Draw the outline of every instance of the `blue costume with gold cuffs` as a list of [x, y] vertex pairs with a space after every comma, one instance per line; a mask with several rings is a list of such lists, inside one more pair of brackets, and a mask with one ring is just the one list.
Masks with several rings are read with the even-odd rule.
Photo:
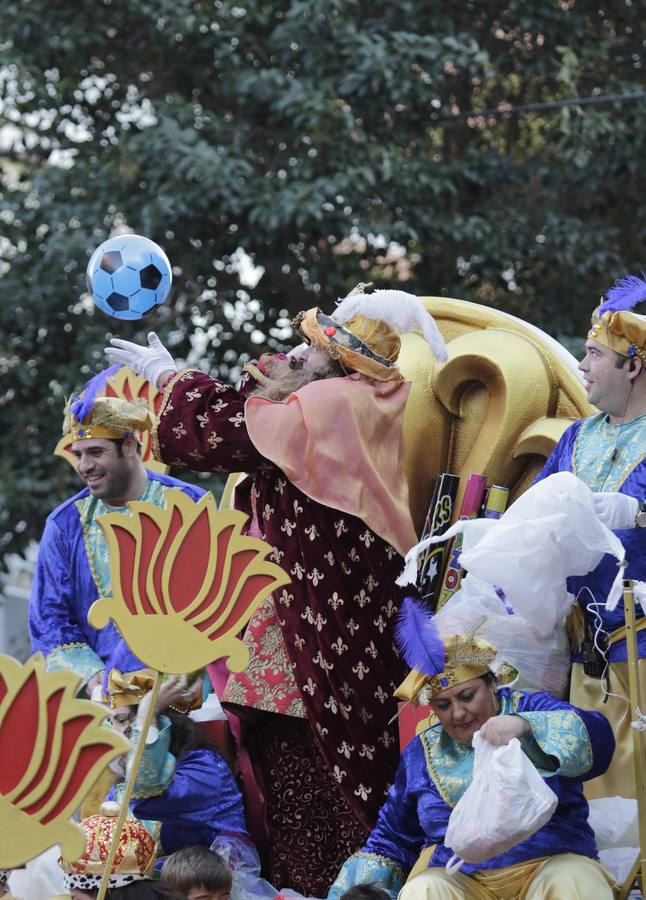
[[[170, 753], [171, 721], [163, 715], [158, 720], [159, 728], [144, 748], [130, 806], [132, 813], [146, 825], [160, 843], [160, 854], [167, 855], [183, 847], [195, 845], [210, 847], [218, 835], [225, 834], [250, 842], [245, 819], [243, 800], [233, 774], [227, 763], [216, 751], [206, 747], [199, 747], [181, 754], [177, 759]], [[123, 781], [110, 794], [108, 799], [120, 800], [124, 785]], [[132, 751], [128, 756], [126, 777], [127, 779], [133, 755]], [[135, 727], [132, 737], [134, 745], [140, 739]]]
[[[335, 900], [353, 885], [372, 882], [384, 888], [395, 898], [423, 849], [435, 845], [429, 867], [445, 867], [453, 852], [443, 844], [450, 813], [472, 780], [474, 749], [453, 740], [439, 724], [414, 738], [404, 751], [395, 781], [380, 812], [377, 824], [364, 847], [346, 862], [328, 895]], [[533, 835], [506, 852], [478, 864], [464, 864], [461, 871], [465, 876], [478, 871], [501, 869], [530, 860], [567, 853], [593, 858], [597, 856], [593, 833], [587, 821], [588, 805], [583, 795], [581, 781], [597, 776], [607, 768], [614, 749], [612, 730], [602, 714], [580, 710], [546, 693], [529, 694], [504, 688], [498, 691], [501, 715], [521, 715], [531, 723], [534, 738], [523, 738], [521, 744], [557, 796], [559, 803], [550, 821]]]
[[[87, 612], [98, 596], [110, 596], [107, 546], [97, 519], [106, 512], [122, 511], [127, 515], [127, 509], [110, 507], [90, 495], [86, 488], [59, 506], [48, 516], [40, 545], [29, 610], [29, 626], [33, 652], [43, 651], [49, 669], [70, 669], [82, 675], [84, 684], [104, 667], [121, 637], [112, 623], [99, 632], [87, 623]], [[178, 487], [195, 501], [204, 494], [202, 489], [172, 477], [148, 471], [148, 483], [140, 499], [163, 507], [165, 490]]]

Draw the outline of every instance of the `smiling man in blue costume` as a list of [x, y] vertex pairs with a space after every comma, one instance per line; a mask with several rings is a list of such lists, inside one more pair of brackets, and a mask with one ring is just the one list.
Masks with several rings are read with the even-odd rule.
[[[560, 471], [571, 471], [595, 492], [595, 505], [602, 522], [617, 533], [624, 546], [628, 565], [624, 577], [640, 581], [646, 580], [646, 367], [646, 317], [632, 312], [632, 307], [646, 299], [646, 279], [628, 276], [613, 287], [593, 314], [584, 357], [579, 366], [585, 381], [589, 401], [600, 409], [598, 414], [574, 423], [565, 432], [539, 475], [539, 479]], [[573, 658], [570, 699], [577, 706], [601, 710], [612, 724], [618, 746], [612, 764], [605, 776], [586, 785], [587, 798], [611, 796], [635, 797], [630, 716], [627, 710], [628, 686], [623, 601], [611, 612], [604, 608], [617, 569], [615, 559], [607, 555], [590, 575], [569, 579], [568, 588], [577, 596], [579, 628]], [[642, 695], [646, 688], [646, 617], [638, 619], [639, 668]], [[609, 662], [595, 647], [595, 635]], [[597, 624], [603, 629], [597, 635]]]
[[163, 508], [168, 488], [179, 488], [195, 501], [203, 494], [203, 490], [178, 479], [149, 471], [141, 459], [137, 434], [152, 428], [152, 418], [145, 405], [117, 398], [97, 396], [105, 383], [111, 368], [88, 382], [80, 398], [73, 399], [66, 410], [63, 432], [70, 435], [78, 473], [85, 483], [83, 490], [60, 505], [48, 516], [40, 545], [29, 610], [29, 625], [33, 651], [43, 651], [49, 670], [70, 669], [82, 676], [85, 690], [89, 696], [95, 684], [100, 683], [106, 660], [111, 656], [120, 637], [112, 622], [99, 632], [87, 623], [88, 609], [99, 596], [111, 596], [107, 545], [97, 519], [109, 512], [127, 512], [126, 502], [139, 499]]
[[[375, 827], [363, 848], [346, 862], [327, 897], [336, 900], [353, 885], [374, 882], [400, 900], [490, 900], [521, 897], [527, 900], [612, 900], [611, 879], [598, 862], [594, 835], [588, 823], [588, 805], [583, 794], [582, 781], [604, 772], [615, 748], [611, 729], [603, 714], [581, 710], [545, 692], [528, 693], [498, 686], [512, 676], [509, 667], [499, 663], [496, 648], [477, 636], [477, 626], [462, 635], [441, 636], [428, 614], [409, 598], [402, 605], [397, 638], [406, 661], [417, 673], [403, 684], [415, 684], [413, 701], [428, 703], [439, 722], [414, 738], [404, 750], [396, 776]], [[504, 852], [476, 864], [464, 864], [458, 873], [448, 874], [444, 868], [453, 853], [444, 843], [451, 811], [472, 781], [474, 752], [471, 742], [476, 730], [487, 741], [500, 746], [515, 738], [557, 797], [558, 804], [549, 821], [533, 834]]]

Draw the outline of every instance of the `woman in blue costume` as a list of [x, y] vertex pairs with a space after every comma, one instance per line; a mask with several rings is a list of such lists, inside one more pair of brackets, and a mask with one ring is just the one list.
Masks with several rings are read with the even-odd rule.
[[[186, 688], [185, 679], [170, 678], [161, 685], [154, 724], [149, 731], [136, 779], [130, 811], [139, 819], [144, 822], [159, 842], [161, 855], [167, 855], [183, 847], [195, 845], [210, 847], [216, 838], [224, 836], [234, 844], [251, 844], [246, 824], [242, 797], [228, 764], [185, 713], [178, 712], [177, 708], [190, 702], [193, 691]], [[111, 718], [113, 726], [137, 744], [150, 696], [148, 692], [138, 707], [124, 704], [112, 710]], [[108, 797], [120, 800], [125, 782], [120, 782]], [[127, 778], [133, 755], [131, 751], [125, 762], [125, 774]]]
[[[402, 610], [399, 639], [407, 663], [416, 669], [407, 680], [412, 699], [429, 703], [439, 722], [413, 739], [403, 752], [397, 775], [365, 847], [346, 862], [328, 896], [336, 900], [352, 885], [373, 882], [401, 900], [522, 898], [526, 900], [607, 900], [613, 897], [611, 881], [599, 863], [581, 782], [606, 770], [614, 748], [612, 730], [601, 713], [581, 711], [545, 692], [530, 694], [501, 687], [489, 668], [496, 661], [496, 649], [473, 633], [441, 638], [431, 620], [409, 599]], [[444, 868], [453, 853], [444, 843], [450, 813], [472, 780], [474, 751], [470, 743], [476, 731], [492, 744], [505, 744], [515, 737], [559, 800], [551, 819], [532, 836], [503, 853], [477, 864], [464, 864], [458, 873], [449, 875]], [[508, 666], [499, 670], [501, 681], [510, 676]]]
[[[595, 310], [586, 342], [586, 353], [580, 365], [589, 399], [601, 412], [568, 427], [539, 475], [539, 480], [560, 471], [571, 471], [593, 490], [599, 518], [617, 534], [625, 549], [627, 568], [623, 576], [640, 582], [646, 579], [646, 515], [640, 514], [640, 502], [646, 500], [646, 317], [631, 312], [630, 307], [646, 299], [646, 278], [627, 277], [608, 291], [605, 301]], [[611, 612], [604, 607], [617, 571], [616, 560], [607, 554], [592, 573], [568, 580], [568, 589], [577, 597], [579, 612], [571, 680], [570, 700], [578, 706], [602, 710], [612, 724], [618, 746], [611, 767], [603, 777], [586, 786], [586, 797], [620, 796], [635, 797], [630, 718], [627, 714], [628, 683], [623, 601]], [[639, 618], [637, 632], [641, 691], [646, 690], [646, 618]], [[597, 648], [607, 648], [605, 660]]]

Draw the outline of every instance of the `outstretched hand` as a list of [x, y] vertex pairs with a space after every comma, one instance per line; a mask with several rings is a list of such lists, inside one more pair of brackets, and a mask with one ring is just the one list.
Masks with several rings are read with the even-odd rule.
[[519, 716], [511, 715], [498, 715], [490, 718], [484, 723], [479, 730], [480, 736], [491, 744], [500, 745], [507, 745], [514, 737], [520, 739], [531, 734], [531, 726], [528, 721]]
[[159, 387], [162, 375], [173, 374], [177, 371], [177, 366], [173, 358], [154, 332], [149, 332], [148, 337], [148, 347], [117, 338], [112, 338], [105, 352], [111, 364], [115, 363], [129, 367], [152, 384]]

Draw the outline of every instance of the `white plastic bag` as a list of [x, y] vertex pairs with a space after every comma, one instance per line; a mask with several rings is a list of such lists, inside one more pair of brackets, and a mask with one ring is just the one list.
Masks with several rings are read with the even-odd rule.
[[594, 832], [596, 845], [599, 852], [617, 848], [631, 848], [639, 845], [639, 837], [637, 803], [635, 799], [614, 796], [599, 798], [588, 801], [589, 805], [588, 821]]
[[[571, 600], [566, 591], [566, 577], [590, 573], [606, 553], [612, 553], [621, 565], [625, 557], [624, 547], [615, 534], [598, 519], [591, 489], [570, 472], [558, 472], [535, 484], [523, 493], [498, 520], [482, 519], [459, 520], [442, 535], [424, 541], [406, 553], [406, 567], [396, 583], [403, 585], [415, 582], [418, 555], [428, 545], [448, 539], [458, 533], [463, 532], [463, 547], [460, 559], [461, 566], [472, 575], [491, 585], [500, 585], [517, 613], [526, 619], [543, 635], [548, 635], [562, 622], [569, 611]], [[613, 610], [621, 597], [623, 569], [620, 565], [606, 603], [608, 609]]]
[[477, 635], [487, 640], [498, 650], [498, 656], [491, 667], [494, 672], [503, 661], [516, 668], [519, 674], [514, 684], [515, 689], [547, 691], [557, 696], [564, 697], [568, 686], [571, 661], [571, 651], [564, 624], [558, 624], [547, 636], [537, 630], [530, 621], [517, 614], [510, 614], [493, 587], [469, 573], [463, 579], [460, 588], [435, 615], [433, 621], [443, 636], [463, 633], [481, 617], [485, 619]]
[[549, 821], [558, 803], [557, 797], [522, 750], [518, 739], [514, 738], [506, 745], [495, 745], [484, 740], [476, 731], [472, 741], [475, 752], [472, 782], [457, 803], [450, 816], [444, 843], [454, 854], [445, 867], [449, 873], [457, 871], [464, 862], [477, 863], [495, 856], [518, 844], [537, 831]]

